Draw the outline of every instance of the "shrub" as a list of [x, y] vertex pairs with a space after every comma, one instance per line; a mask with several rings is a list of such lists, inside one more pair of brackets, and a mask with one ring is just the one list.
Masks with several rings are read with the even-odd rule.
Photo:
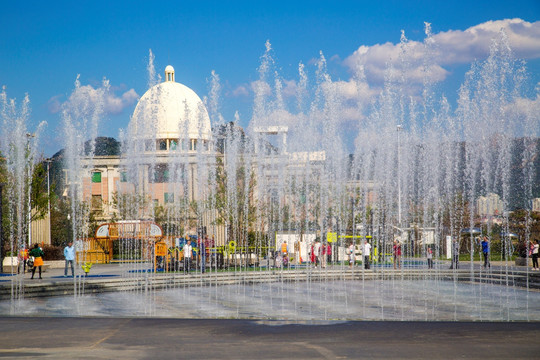
[[64, 247], [60, 246], [52, 245], [43, 245], [44, 259], [47, 260], [64, 260], [64, 256], [63, 251]]

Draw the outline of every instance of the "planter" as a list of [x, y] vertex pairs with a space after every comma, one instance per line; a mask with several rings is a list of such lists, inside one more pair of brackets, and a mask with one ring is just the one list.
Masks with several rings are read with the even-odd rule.
[[5, 257], [2, 264], [3, 268], [4, 273], [16, 273], [18, 269], [19, 263], [19, 259], [15, 256], [8, 256], [6, 257]]

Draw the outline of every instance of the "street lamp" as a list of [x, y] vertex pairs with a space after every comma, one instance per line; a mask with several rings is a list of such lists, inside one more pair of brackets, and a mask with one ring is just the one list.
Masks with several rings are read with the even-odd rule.
[[401, 184], [400, 163], [400, 133], [402, 130], [402, 125], [400, 124], [398, 125], [397, 126], [397, 166], [398, 188], [398, 223], [401, 227], [402, 218], [401, 205]]
[[48, 209], [48, 234], [49, 244], [52, 244], [51, 231], [51, 218], [50, 189], [50, 165], [53, 159], [49, 158], [44, 161], [47, 163], [47, 189]]
[[31, 220], [32, 210], [31, 203], [32, 181], [32, 162], [33, 160], [31, 156], [30, 141], [33, 138], [35, 138], [35, 134], [30, 133], [26, 133], [27, 140], [28, 164], [27, 163], [28, 169], [28, 182], [29, 186], [28, 187], [28, 248], [32, 247], [31, 246], [32, 238], [32, 227]]

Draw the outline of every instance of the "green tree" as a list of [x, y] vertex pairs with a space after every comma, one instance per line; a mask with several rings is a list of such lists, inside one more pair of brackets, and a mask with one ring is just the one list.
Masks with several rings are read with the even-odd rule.
[[232, 175], [226, 173], [222, 157], [218, 157], [216, 163], [216, 185], [215, 202], [218, 213], [218, 217], [216, 221], [219, 225], [227, 225], [229, 239], [235, 240], [238, 246], [246, 247], [255, 245], [249, 243], [249, 231], [253, 230], [253, 226], [256, 220], [256, 202], [254, 198], [254, 191], [256, 184], [255, 175], [253, 171], [246, 171], [245, 164], [237, 167], [234, 180], [235, 180], [236, 189], [230, 194], [227, 189], [228, 177]]
[[49, 202], [54, 200], [55, 196], [54, 191], [54, 185], [48, 183], [48, 180], [46, 166], [41, 162], [35, 166], [33, 173], [31, 184], [31, 198], [32, 214], [31, 219], [32, 221], [42, 219], [47, 215], [49, 208]]
[[51, 202], [51, 241], [53, 245], [60, 246], [67, 244], [67, 242], [73, 239], [72, 223], [71, 219], [68, 219], [68, 215], [71, 211], [71, 206], [68, 200], [65, 200], [61, 198], [54, 197]]

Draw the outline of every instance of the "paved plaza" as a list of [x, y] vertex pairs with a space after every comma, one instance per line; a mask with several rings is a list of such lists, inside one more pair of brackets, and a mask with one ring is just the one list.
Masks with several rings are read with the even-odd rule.
[[308, 359], [520, 359], [539, 358], [540, 323], [422, 322], [353, 322], [290, 324], [277, 321], [223, 320], [144, 319], [122, 318], [42, 318], [4, 317], [0, 320], [1, 343], [0, 348], [0, 358], [11, 359]]

